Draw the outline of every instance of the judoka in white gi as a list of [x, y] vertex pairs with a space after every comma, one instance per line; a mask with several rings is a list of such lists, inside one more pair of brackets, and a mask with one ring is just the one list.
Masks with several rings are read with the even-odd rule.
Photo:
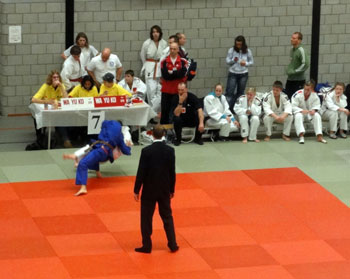
[[322, 121], [319, 112], [321, 108], [320, 100], [317, 93], [313, 92], [314, 85], [312, 81], [305, 82], [305, 84], [303, 89], [296, 92], [292, 97], [292, 108], [294, 116], [294, 122], [297, 136], [299, 137], [299, 143], [303, 145], [305, 141], [304, 138], [305, 130], [303, 122], [306, 121], [310, 121], [313, 125], [315, 133], [317, 137], [317, 141], [323, 143], [327, 143], [327, 141], [323, 139], [322, 126]]
[[161, 88], [160, 79], [161, 75], [160, 64], [160, 59], [162, 55], [163, 51], [167, 46], [167, 42], [162, 38], [162, 31], [160, 27], [156, 25], [151, 27], [150, 38], [145, 41], [142, 46], [141, 50], [140, 55], [143, 65], [141, 72], [141, 76], [144, 74], [147, 88], [147, 101], [150, 106], [158, 113], [160, 112], [161, 92]]
[[75, 86], [80, 84], [82, 79], [82, 76], [84, 72], [82, 65], [80, 61], [81, 48], [78, 46], [73, 46], [70, 51], [71, 55], [64, 61], [63, 67], [61, 73], [62, 81], [68, 93]]
[[242, 142], [247, 144], [249, 134], [249, 141], [261, 142], [257, 138], [257, 131], [260, 124], [260, 120], [259, 117], [261, 113], [262, 108], [261, 104], [261, 100], [256, 96], [256, 92], [255, 88], [249, 88], [246, 92], [246, 94], [239, 97], [234, 107], [234, 110], [238, 117], [241, 128], [241, 135], [243, 139]]
[[282, 81], [275, 81], [271, 92], [267, 93], [263, 100], [263, 107], [264, 115], [263, 119], [266, 130], [266, 134], [265, 141], [269, 141], [272, 134], [272, 124], [275, 122], [283, 124], [283, 129], [282, 138], [287, 141], [290, 141], [290, 132], [293, 119], [292, 110], [292, 106], [287, 95], [282, 92], [283, 86]]
[[215, 92], [212, 92], [204, 98], [204, 116], [210, 117], [206, 122], [207, 126], [220, 129], [219, 134], [220, 137], [228, 137], [230, 133], [234, 131], [238, 131], [239, 127], [239, 123], [235, 119], [232, 113], [229, 109], [229, 106], [225, 96], [222, 95], [223, 91], [223, 87], [220, 83], [215, 86]]
[[345, 89], [345, 84], [342, 82], [337, 82], [335, 85], [333, 90], [325, 95], [322, 106], [320, 114], [324, 120], [329, 120], [329, 137], [333, 139], [337, 138], [336, 134], [338, 127], [338, 119], [340, 120], [339, 135], [342, 139], [347, 137], [345, 133], [348, 129], [348, 115], [350, 114], [349, 110], [345, 108], [347, 105], [347, 97], [343, 93]]
[[137, 77], [135, 77], [134, 72], [133, 70], [127, 70], [125, 73], [124, 79], [119, 82], [118, 84], [128, 91], [133, 94], [133, 97], [138, 97], [144, 100], [146, 95], [147, 88], [145, 84], [142, 80]]

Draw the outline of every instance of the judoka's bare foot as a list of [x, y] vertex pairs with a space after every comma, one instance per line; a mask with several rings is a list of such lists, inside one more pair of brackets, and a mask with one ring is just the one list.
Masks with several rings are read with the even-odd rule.
[[290, 137], [286, 136], [287, 135], [282, 134], [282, 139], [286, 141], [290, 141]]
[[102, 175], [100, 171], [96, 171], [96, 177], [98, 178], [102, 178]]
[[257, 143], [259, 143], [261, 141], [257, 139], [253, 140]]
[[264, 141], [268, 142], [269, 140], [270, 142], [270, 136], [266, 136], [264, 139]]
[[87, 194], [87, 190], [86, 185], [82, 185], [80, 189], [75, 195], [75, 196], [79, 196], [82, 195]]
[[76, 158], [77, 157], [73, 154], [63, 154], [63, 159], [70, 159], [75, 160]]
[[242, 143], [247, 143], [248, 142], [247, 138], [243, 138]]

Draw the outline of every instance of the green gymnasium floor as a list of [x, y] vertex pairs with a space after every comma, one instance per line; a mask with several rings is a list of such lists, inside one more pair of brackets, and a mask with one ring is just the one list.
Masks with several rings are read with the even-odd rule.
[[[242, 144], [239, 139], [227, 142], [221, 142], [217, 143], [207, 142], [202, 147], [192, 143], [176, 147], [176, 164], [178, 173], [210, 171], [256, 169], [268, 168], [297, 167], [336, 196], [348, 206], [350, 202], [350, 167], [350, 138], [333, 140], [326, 138], [329, 144], [322, 144], [315, 141], [315, 137], [309, 135], [304, 145], [299, 145], [295, 136], [291, 142], [285, 142], [278, 138], [273, 138], [270, 142], [266, 142]], [[35, 137], [32, 119], [28, 117], [0, 117], [0, 183], [26, 181], [67, 179], [76, 177], [72, 161], [66, 161], [62, 160], [62, 154], [72, 152], [76, 149], [60, 149], [37, 151], [24, 151], [25, 146], [33, 141]], [[105, 176], [135, 175], [142, 146], [135, 146], [132, 150], [132, 156], [123, 156], [116, 162], [112, 164], [108, 163], [101, 165], [101, 172]]]

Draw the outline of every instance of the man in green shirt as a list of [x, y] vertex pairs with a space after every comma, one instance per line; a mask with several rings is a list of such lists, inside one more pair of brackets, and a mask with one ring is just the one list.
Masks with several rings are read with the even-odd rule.
[[301, 44], [303, 37], [302, 33], [298, 32], [293, 32], [291, 39], [291, 44], [293, 47], [291, 50], [290, 55], [291, 61], [288, 66], [286, 70], [287, 74], [286, 93], [290, 99], [295, 92], [303, 88], [305, 81], [305, 72], [309, 67], [309, 58], [304, 48]]

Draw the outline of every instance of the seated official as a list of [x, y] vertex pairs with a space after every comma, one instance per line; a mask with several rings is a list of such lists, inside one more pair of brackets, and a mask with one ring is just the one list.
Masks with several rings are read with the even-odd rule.
[[[47, 77], [46, 81], [36, 93], [32, 98], [31, 102], [41, 104], [52, 105], [56, 109], [61, 98], [67, 98], [67, 95], [65, 87], [62, 82], [62, 79], [59, 72], [54, 69]], [[59, 136], [63, 141], [64, 147], [68, 148], [72, 147], [71, 143], [68, 137], [67, 127], [55, 127], [55, 130]], [[42, 134], [41, 131], [36, 129], [37, 126], [34, 118], [34, 123], [36, 131], [37, 141], [42, 143], [42, 139], [45, 135]]]
[[134, 72], [133, 70], [127, 70], [125, 73], [124, 79], [117, 84], [121, 86], [133, 95], [133, 97], [138, 97], [144, 100], [146, 95], [147, 88], [145, 84], [142, 80], [137, 77], [135, 77]]
[[263, 119], [266, 130], [266, 134], [265, 141], [269, 141], [272, 134], [272, 126], [273, 122], [283, 123], [283, 129], [282, 138], [286, 141], [290, 141], [290, 132], [293, 119], [292, 111], [292, 107], [287, 94], [282, 92], [283, 88], [283, 84], [279, 81], [275, 81], [273, 85], [272, 91], [267, 94], [264, 98], [263, 103], [264, 117]]
[[68, 96], [71, 97], [77, 98], [80, 97], [96, 97], [99, 95], [96, 87], [93, 80], [89, 75], [85, 75], [82, 79], [81, 84], [74, 87], [74, 89], [70, 92]]
[[343, 94], [345, 89], [345, 84], [342, 82], [337, 82], [331, 92], [327, 93], [322, 104], [321, 113], [322, 119], [329, 120], [329, 136], [332, 140], [337, 138], [336, 134], [338, 127], [338, 119], [340, 119], [339, 137], [346, 138], [346, 132], [344, 132], [348, 130], [348, 117], [350, 113], [348, 109], [344, 108], [347, 106], [347, 97]]
[[314, 81], [309, 81], [305, 83], [304, 88], [296, 92], [292, 97], [292, 107], [294, 115], [294, 122], [297, 136], [299, 137], [299, 143], [303, 145], [305, 141], [304, 138], [305, 130], [304, 125], [304, 121], [308, 121], [312, 123], [314, 128], [315, 133], [317, 138], [317, 142], [326, 143], [328, 142], [323, 138], [322, 127], [322, 121], [321, 117], [319, 113], [321, 107], [320, 100], [317, 93], [313, 92], [314, 85]]
[[196, 127], [195, 137], [194, 142], [200, 145], [203, 145], [202, 136], [204, 129], [204, 118], [203, 111], [199, 102], [198, 98], [193, 94], [188, 92], [186, 83], [182, 82], [178, 84], [178, 95], [174, 96], [172, 103], [171, 110], [173, 114], [172, 119], [176, 136], [174, 143], [175, 147], [181, 144], [182, 136], [182, 127]]
[[238, 131], [239, 123], [235, 119], [231, 111], [230, 111], [228, 103], [225, 96], [223, 94], [223, 87], [220, 83], [215, 86], [215, 92], [208, 93], [210, 94], [204, 98], [204, 116], [210, 118], [206, 122], [207, 125], [213, 127], [219, 127], [219, 137], [228, 137], [230, 133], [234, 131]]
[[100, 96], [117, 96], [126, 95], [130, 97], [132, 97], [132, 94], [130, 93], [122, 87], [114, 82], [114, 75], [110, 73], [106, 73], [103, 77], [103, 84], [101, 85], [100, 92]]
[[234, 106], [234, 110], [238, 117], [241, 128], [241, 135], [243, 139], [242, 142], [246, 144], [249, 138], [249, 141], [261, 142], [257, 138], [257, 131], [260, 124], [260, 120], [259, 117], [261, 113], [261, 100], [256, 96], [256, 92], [255, 88], [249, 88], [246, 92], [246, 94], [239, 97], [236, 102]]

